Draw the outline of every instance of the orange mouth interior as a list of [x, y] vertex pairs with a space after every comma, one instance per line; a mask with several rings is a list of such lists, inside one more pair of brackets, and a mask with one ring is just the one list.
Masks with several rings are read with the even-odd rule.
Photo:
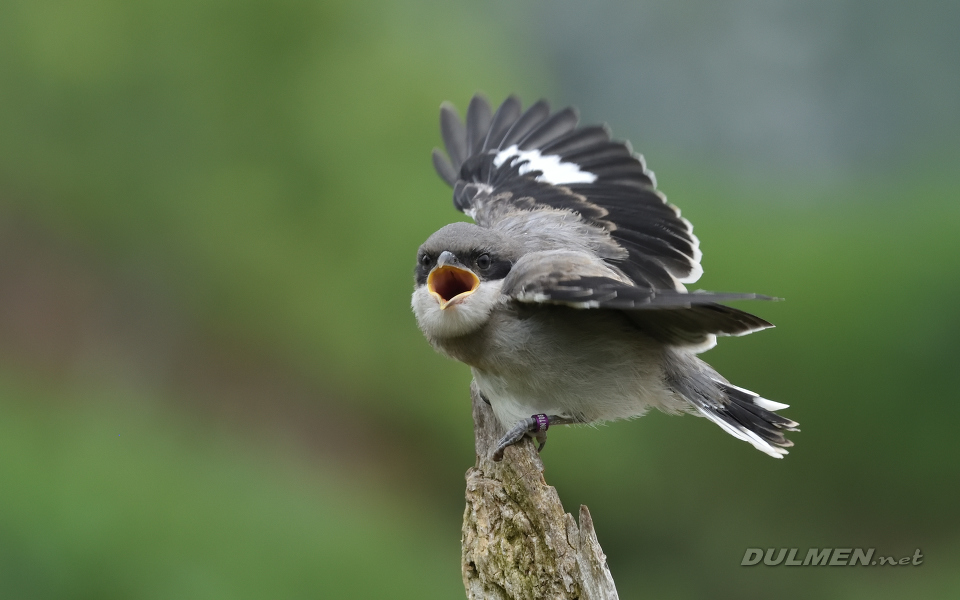
[[480, 282], [477, 276], [470, 271], [450, 266], [442, 266], [433, 270], [428, 277], [428, 291], [439, 301], [441, 309], [445, 307], [455, 300], [461, 299], [474, 292], [479, 286]]

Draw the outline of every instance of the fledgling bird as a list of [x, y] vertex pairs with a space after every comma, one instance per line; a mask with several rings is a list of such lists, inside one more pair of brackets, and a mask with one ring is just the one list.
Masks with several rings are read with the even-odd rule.
[[437, 351], [469, 365], [481, 395], [508, 431], [494, 452], [494, 460], [502, 459], [504, 449], [531, 434], [543, 449], [548, 425], [598, 422], [640, 416], [649, 409], [703, 415], [734, 436], [779, 459], [792, 444], [782, 432], [796, 431], [797, 423], [774, 412], [788, 407], [731, 384], [696, 355], [715, 346], [717, 335], [743, 335], [773, 326], [765, 320], [717, 302], [770, 297], [685, 290], [702, 275], [700, 246], [690, 224], [656, 187], [654, 175], [627, 142], [612, 141], [606, 126], [578, 126], [579, 116], [571, 107], [553, 113], [542, 99], [522, 112], [520, 101], [511, 95], [493, 114], [487, 100], [479, 94], [470, 101], [464, 124], [451, 104], [441, 106], [441, 130], [448, 157], [435, 148], [432, 161], [440, 177], [454, 188], [454, 205], [476, 222], [447, 224], [419, 247], [412, 306], [420, 329]]

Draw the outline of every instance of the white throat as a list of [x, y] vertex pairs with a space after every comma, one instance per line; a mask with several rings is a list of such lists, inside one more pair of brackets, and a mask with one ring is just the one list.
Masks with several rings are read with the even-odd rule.
[[481, 282], [475, 292], [441, 310], [438, 300], [430, 294], [425, 285], [416, 287], [412, 297], [412, 307], [421, 330], [429, 337], [440, 339], [462, 336], [477, 330], [487, 322], [493, 309], [501, 300], [501, 291], [503, 280]]

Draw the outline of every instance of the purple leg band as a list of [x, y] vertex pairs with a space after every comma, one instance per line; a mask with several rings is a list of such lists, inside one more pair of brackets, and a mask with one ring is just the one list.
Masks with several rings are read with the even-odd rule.
[[536, 432], [546, 431], [549, 426], [549, 420], [547, 414], [537, 414], [532, 416], [532, 418], [535, 419], [537, 427]]

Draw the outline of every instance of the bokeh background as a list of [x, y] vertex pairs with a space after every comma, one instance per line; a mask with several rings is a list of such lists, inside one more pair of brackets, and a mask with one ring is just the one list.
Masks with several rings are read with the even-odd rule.
[[[545, 473], [571, 512], [587, 503], [623, 598], [960, 598], [960, 449], [958, 443], [960, 161], [960, 4], [928, 1], [576, 2], [158, 0], [6, 1], [0, 4], [0, 596], [7, 598], [462, 598], [458, 558], [464, 471], [474, 463], [466, 368], [435, 355], [421, 337], [408, 306], [416, 247], [435, 229], [461, 217], [430, 164], [443, 99], [463, 107], [478, 89], [497, 102], [509, 93], [579, 106], [586, 122], [606, 122], [647, 158], [667, 196], [693, 221], [705, 252], [703, 288], [776, 294], [787, 301], [751, 307], [779, 328], [744, 338], [726, 339], [704, 357], [734, 382], [793, 406], [785, 413], [803, 425], [792, 454], [774, 461], [701, 419], [654, 414], [638, 421], [551, 432]], [[863, 547], [887, 556], [925, 555], [921, 567], [740, 567], [746, 547]]]

